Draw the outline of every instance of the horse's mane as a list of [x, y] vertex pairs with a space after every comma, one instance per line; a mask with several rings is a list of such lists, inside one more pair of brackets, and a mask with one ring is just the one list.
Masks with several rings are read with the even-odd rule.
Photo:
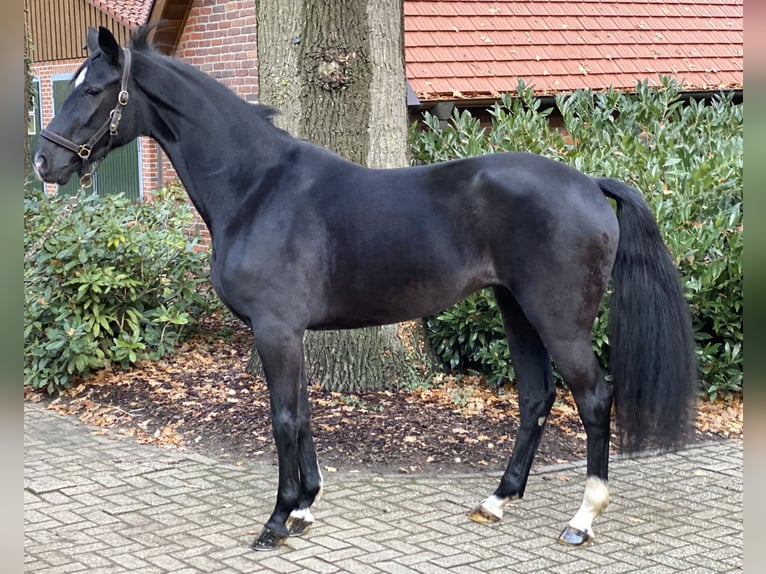
[[[160, 46], [155, 39], [150, 39], [151, 32], [156, 28], [166, 25], [162, 20], [151, 24], [142, 25], [135, 28], [131, 35], [131, 49], [145, 52], [160, 53]], [[273, 125], [273, 118], [280, 113], [278, 109], [266, 105], [258, 104], [253, 106], [254, 110], [264, 119]]]
[[156, 28], [158, 28], [164, 25], [163, 21], [159, 21], [151, 24], [142, 25], [135, 28], [131, 35], [131, 48], [136, 50], [147, 51], [153, 51], [157, 49], [158, 45], [149, 39], [151, 32]]
[[277, 108], [267, 105], [259, 104], [255, 107], [257, 111], [264, 119], [273, 124], [273, 120], [275, 116], [279, 115], [281, 112]]

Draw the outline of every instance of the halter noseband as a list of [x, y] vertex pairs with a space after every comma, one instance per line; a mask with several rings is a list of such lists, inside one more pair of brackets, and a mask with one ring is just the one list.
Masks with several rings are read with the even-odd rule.
[[92, 178], [95, 168], [91, 170], [89, 159], [94, 146], [108, 131], [110, 135], [110, 147], [111, 145], [111, 138], [117, 135], [123, 108], [128, 103], [129, 95], [127, 88], [131, 64], [131, 52], [126, 48], [122, 48], [124, 59], [120, 90], [115, 108], [110, 112], [110, 116], [93, 136], [84, 144], [77, 144], [68, 139], [45, 128], [40, 132], [41, 136], [48, 140], [74, 152], [82, 160], [83, 172], [80, 181], [82, 187], [86, 188], [92, 186]]

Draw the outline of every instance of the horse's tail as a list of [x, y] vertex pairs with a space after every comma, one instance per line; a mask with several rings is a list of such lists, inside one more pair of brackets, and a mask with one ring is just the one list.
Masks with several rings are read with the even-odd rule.
[[615, 414], [620, 448], [624, 453], [633, 453], [646, 449], [675, 449], [686, 443], [692, 436], [696, 405], [698, 375], [692, 326], [678, 271], [662, 239], [656, 222], [641, 193], [622, 182], [606, 178], [597, 178], [597, 182], [604, 194], [616, 201], [620, 236], [613, 273], [613, 290], [609, 330], [610, 366], [614, 383]]

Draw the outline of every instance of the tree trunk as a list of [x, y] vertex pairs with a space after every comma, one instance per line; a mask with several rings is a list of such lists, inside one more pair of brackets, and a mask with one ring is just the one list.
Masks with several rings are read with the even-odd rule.
[[[355, 162], [372, 167], [402, 167], [407, 163], [407, 119], [403, 37], [403, 0], [287, 0], [278, 2], [258, 2], [258, 41], [260, 101], [281, 110], [275, 122], [297, 137], [313, 141]], [[428, 364], [420, 321], [407, 324], [368, 328], [350, 331], [308, 332], [305, 339], [307, 373], [310, 381], [319, 381], [325, 388], [345, 391], [374, 390], [401, 384], [411, 384], [423, 376]]]

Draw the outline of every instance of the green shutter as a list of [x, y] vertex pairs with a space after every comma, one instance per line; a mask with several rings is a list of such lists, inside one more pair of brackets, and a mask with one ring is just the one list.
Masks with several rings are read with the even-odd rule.
[[102, 196], [113, 195], [121, 193], [132, 200], [140, 200], [140, 174], [138, 160], [139, 155], [138, 148], [138, 141], [135, 140], [129, 144], [112, 151], [96, 172], [95, 183], [98, 194]]
[[[101, 196], [113, 195], [121, 193], [133, 200], [137, 200], [141, 198], [140, 188], [141, 184], [140, 177], [138, 139], [111, 152], [98, 168], [94, 180], [94, 190]], [[71, 90], [70, 80], [53, 80], [54, 113], [58, 111]], [[76, 194], [79, 187], [79, 181], [75, 173], [65, 186], [59, 186], [59, 192], [68, 195]]]

